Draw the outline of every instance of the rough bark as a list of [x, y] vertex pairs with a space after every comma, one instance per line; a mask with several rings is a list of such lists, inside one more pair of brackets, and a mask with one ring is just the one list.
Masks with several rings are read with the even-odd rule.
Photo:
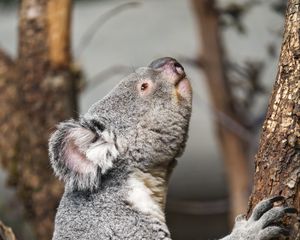
[[17, 94], [16, 73], [15, 75], [16, 66], [15, 62], [2, 50], [0, 50], [0, 110], [0, 128], [1, 132], [0, 145], [0, 159], [2, 164], [13, 172], [15, 168], [13, 162], [5, 161], [7, 159], [13, 159], [15, 155], [15, 148], [10, 146], [16, 146], [16, 144], [18, 137], [17, 131], [15, 131], [20, 121], [18, 117], [18, 113], [12, 110], [16, 108], [17, 102]]
[[[201, 66], [206, 74], [208, 87], [210, 92], [210, 95], [214, 109], [222, 112], [236, 121], [239, 122], [239, 118], [233, 107], [233, 100], [224, 66], [224, 56], [221, 43], [219, 23], [219, 14], [214, 7], [214, 1], [204, 0], [193, 0], [193, 5], [199, 26], [199, 31], [202, 44], [202, 49], [200, 57]], [[225, 164], [227, 174], [227, 178], [229, 186], [229, 194], [231, 206], [230, 210], [231, 220], [235, 216], [246, 211], [248, 196], [249, 176], [246, 153], [244, 150], [244, 144], [243, 140], [228, 128], [216, 120], [215, 125], [218, 134], [218, 138]]]
[[[249, 204], [248, 215], [257, 202], [264, 198], [274, 195], [282, 195], [286, 197], [288, 204], [296, 208], [300, 211], [300, 119], [300, 37], [299, 33], [300, 25], [300, 0], [289, 0], [286, 15], [285, 27], [276, 80], [273, 88], [273, 92], [270, 100], [268, 110], [262, 131], [259, 149], [256, 157], [255, 166], [255, 173], [253, 190]], [[297, 238], [294, 236], [290, 239], [300, 239], [299, 224], [296, 227]]]
[[43, 240], [50, 239], [53, 231], [54, 216], [62, 190], [62, 185], [55, 178], [49, 164], [47, 146], [49, 136], [58, 122], [75, 116], [77, 112], [76, 95], [76, 86], [78, 78], [78, 72], [72, 70], [72, 59], [70, 49], [70, 34], [71, 0], [22, 0], [20, 4], [19, 21], [19, 43], [18, 56], [12, 69], [1, 76], [1, 63], [0, 67], [0, 89], [1, 107], [0, 122], [0, 131], [5, 133], [5, 138], [0, 141], [1, 162], [9, 171], [9, 182], [14, 184], [25, 206], [26, 213], [34, 225], [33, 227], [36, 232], [37, 238]]

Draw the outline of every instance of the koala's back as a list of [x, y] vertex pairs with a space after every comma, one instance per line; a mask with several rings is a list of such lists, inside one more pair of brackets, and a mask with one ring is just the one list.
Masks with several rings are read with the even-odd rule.
[[110, 194], [81, 192], [72, 192], [68, 193], [65, 193], [62, 199], [56, 216], [53, 240], [64, 240], [68, 239], [85, 240], [109, 240], [107, 239], [138, 240], [144, 239], [151, 240], [161, 240], [159, 239], [169, 240], [170, 238], [169, 232], [165, 224], [149, 216], [136, 211], [118, 196]]

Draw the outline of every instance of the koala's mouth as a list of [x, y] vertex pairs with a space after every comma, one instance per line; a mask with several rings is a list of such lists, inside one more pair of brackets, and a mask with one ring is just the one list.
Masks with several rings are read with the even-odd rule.
[[174, 67], [174, 72], [176, 73], [177, 77], [178, 78], [174, 81], [176, 92], [177, 98], [183, 98], [189, 101], [191, 100], [192, 96], [192, 88], [190, 82], [187, 77], [183, 67], [179, 64], [180, 63], [175, 62]]
[[176, 82], [175, 86], [177, 94], [178, 94], [182, 97], [189, 100], [190, 98], [191, 100], [192, 92], [192, 88], [189, 80], [185, 77], [182, 78], [181, 78]]
[[182, 72], [180, 76], [175, 82], [175, 87], [177, 87], [182, 80], [187, 79], [186, 76], [185, 72], [183, 72], [183, 74]]

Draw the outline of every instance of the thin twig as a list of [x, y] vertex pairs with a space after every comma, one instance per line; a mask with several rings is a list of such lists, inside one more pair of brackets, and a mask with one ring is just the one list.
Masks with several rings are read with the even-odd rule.
[[132, 69], [132, 68], [128, 66], [124, 65], [113, 65], [101, 71], [94, 76], [90, 78], [87, 82], [87, 86], [84, 90], [84, 91], [88, 91], [91, 89], [93, 89], [104, 82], [108, 80], [115, 75], [121, 74], [125, 74], [133, 70]]
[[179, 56], [178, 59], [180, 63], [181, 61], [181, 63], [189, 65], [196, 68], [200, 68], [200, 69], [204, 67], [204, 61], [199, 58], [195, 58], [184, 56]]
[[229, 130], [237, 135], [246, 142], [251, 143], [252, 143], [254, 138], [253, 134], [248, 131], [245, 127], [236, 121], [228, 115], [222, 111], [219, 110], [215, 108], [209, 103], [203, 99], [202, 99], [200, 95], [195, 92], [194, 93], [194, 94], [203, 104], [208, 109], [213, 112], [213, 117], [222, 125]]
[[[197, 92], [193, 92], [205, 106], [214, 113], [213, 117], [215, 117], [217, 121], [229, 130], [236, 134], [242, 139], [246, 142], [252, 144], [254, 137], [254, 136], [248, 129], [228, 115], [224, 112], [213, 107], [213, 105], [207, 102], [203, 99], [200, 96]], [[202, 61], [197, 61], [196, 59], [183, 56], [179, 58], [181, 62], [182, 62], [193, 67], [201, 69], [205, 63]], [[239, 74], [246, 76], [248, 74], [244, 71], [247, 71], [247, 69], [240, 67], [242, 66], [232, 64], [230, 67], [235, 68], [235, 70], [239, 72]]]
[[132, 2], [127, 2], [119, 5], [109, 10], [97, 18], [94, 23], [91, 24], [87, 29], [80, 40], [76, 51], [78, 53], [74, 54], [79, 58], [82, 54], [83, 52], [95, 36], [99, 29], [106, 23], [111, 19], [120, 13], [127, 9], [138, 6], [141, 2], [134, 1]]
[[3, 240], [16, 240], [16, 238], [11, 228], [10, 228], [6, 226], [0, 221], [0, 239]]

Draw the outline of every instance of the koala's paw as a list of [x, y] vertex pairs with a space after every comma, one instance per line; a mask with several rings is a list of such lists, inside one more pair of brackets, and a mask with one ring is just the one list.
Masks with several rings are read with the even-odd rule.
[[297, 214], [297, 210], [294, 208], [282, 206], [275, 206], [273, 205], [275, 202], [284, 201], [284, 197], [280, 196], [276, 196], [259, 202], [254, 209], [252, 214], [247, 221], [245, 217], [241, 215], [236, 218], [235, 226], [232, 232], [229, 236], [230, 240], [240, 239], [255, 240], [267, 240], [275, 238], [282, 236], [289, 236], [290, 230], [282, 225], [282, 220], [284, 216], [291, 214]]

